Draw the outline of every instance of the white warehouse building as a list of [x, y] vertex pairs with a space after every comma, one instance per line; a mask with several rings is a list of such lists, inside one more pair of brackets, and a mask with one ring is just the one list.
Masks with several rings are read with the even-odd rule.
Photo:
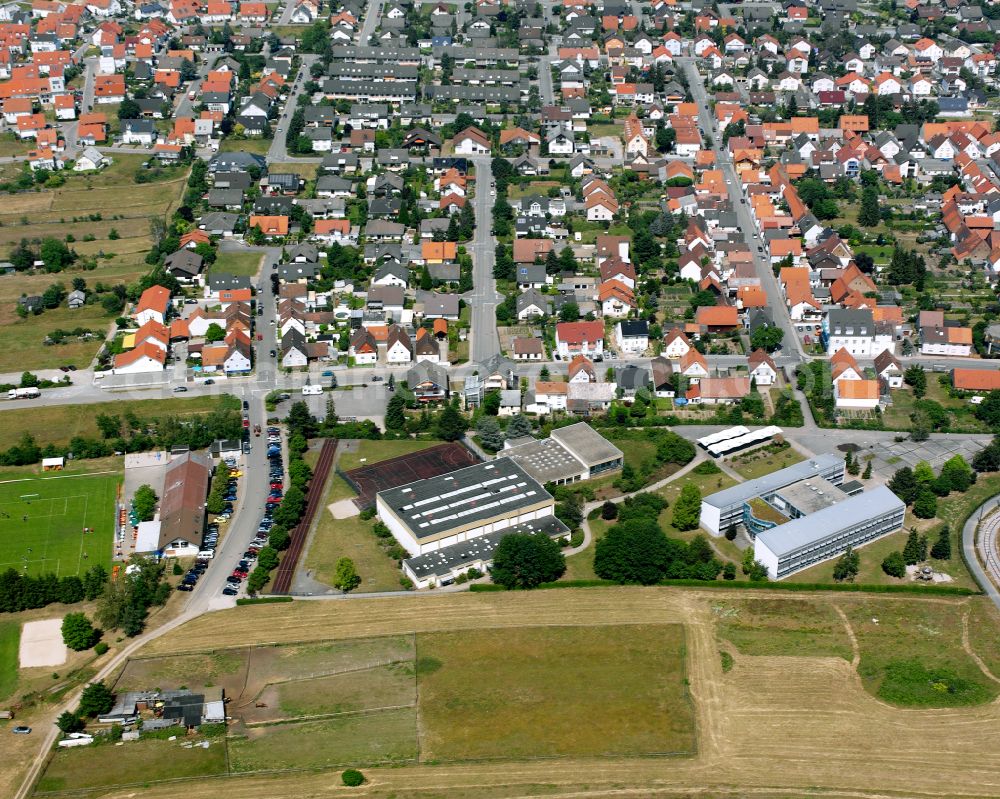
[[377, 514], [400, 544], [414, 557], [523, 523], [554, 515], [554, 500], [539, 482], [530, 476], [510, 458], [502, 457], [492, 461], [479, 464], [427, 479], [379, 492], [376, 497]]

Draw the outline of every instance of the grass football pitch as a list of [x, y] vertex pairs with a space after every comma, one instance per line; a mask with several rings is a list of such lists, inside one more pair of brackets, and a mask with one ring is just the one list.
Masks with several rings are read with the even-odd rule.
[[[115, 519], [114, 512], [116, 493], [120, 478], [118, 474], [62, 475], [54, 473], [48, 475], [0, 482], [0, 572], [12, 567], [20, 573], [35, 576], [51, 572], [60, 577], [78, 574], [96, 563], [108, 567], [111, 561]], [[85, 527], [94, 531], [84, 533]]]

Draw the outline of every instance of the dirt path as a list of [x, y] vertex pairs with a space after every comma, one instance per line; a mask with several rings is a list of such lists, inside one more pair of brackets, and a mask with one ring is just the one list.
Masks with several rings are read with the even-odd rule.
[[856, 670], [860, 662], [860, 647], [854, 630], [846, 614], [840, 606], [833, 603], [833, 608], [841, 619], [843, 623], [852, 648], [852, 660], [851, 665]]
[[967, 608], [962, 616], [962, 645], [964, 650], [976, 664], [985, 676], [994, 682], [1000, 683], [1000, 678], [993, 674], [989, 668], [976, 652], [972, 648], [969, 637], [969, 621], [970, 609]]

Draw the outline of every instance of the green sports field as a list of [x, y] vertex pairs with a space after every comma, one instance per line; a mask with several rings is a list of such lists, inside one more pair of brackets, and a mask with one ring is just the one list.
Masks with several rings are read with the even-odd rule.
[[[13, 566], [19, 573], [35, 575], [52, 572], [58, 576], [74, 575], [96, 564], [110, 566], [115, 523], [114, 512], [117, 487], [121, 481], [119, 473], [68, 475], [51, 473], [22, 479], [0, 480], [0, 572]], [[95, 532], [83, 534], [84, 528], [90, 528]]]

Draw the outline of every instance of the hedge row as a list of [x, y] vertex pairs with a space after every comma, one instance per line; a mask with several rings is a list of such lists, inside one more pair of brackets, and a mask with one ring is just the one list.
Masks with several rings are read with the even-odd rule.
[[[662, 581], [656, 585], [667, 587], [689, 587], [748, 590], [775, 590], [793, 592], [814, 592], [821, 591], [892, 594], [896, 593], [965, 596], [980, 595], [980, 591], [957, 586], [935, 585], [871, 585], [848, 583], [813, 583], [712, 581], [704, 581], [684, 579]], [[596, 579], [592, 580], [559, 581], [539, 584], [539, 589], [552, 589], [606, 587], [619, 586], [615, 582]], [[506, 590], [501, 586], [493, 584], [475, 584], [469, 587], [472, 592], [489, 592]]]
[[236, 604], [240, 606], [245, 605], [270, 604], [271, 603], [290, 602], [294, 600], [291, 596], [281, 595], [275, 595], [273, 596], [238, 598]]

